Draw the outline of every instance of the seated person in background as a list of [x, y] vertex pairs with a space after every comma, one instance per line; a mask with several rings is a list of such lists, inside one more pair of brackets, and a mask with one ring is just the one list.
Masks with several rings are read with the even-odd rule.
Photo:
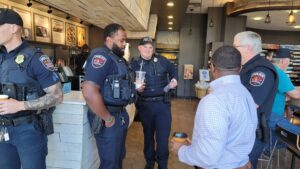
[[[272, 61], [277, 72], [279, 79], [278, 87], [274, 101], [272, 108], [272, 113], [271, 113], [269, 125], [272, 130], [272, 135], [273, 145], [276, 139], [275, 134], [275, 128], [276, 124], [280, 119], [284, 118], [285, 107], [286, 101], [286, 96], [290, 97], [288, 98], [296, 99], [300, 98], [300, 88], [296, 87], [292, 84], [291, 80], [284, 71], [286, 71], [288, 66], [290, 62], [290, 50], [286, 48], [279, 48], [273, 56]], [[267, 151], [270, 146], [271, 145], [267, 144]]]
[[210, 70], [214, 80], [210, 84], [211, 92], [201, 100], [198, 106], [196, 114], [192, 140], [188, 145], [171, 140], [171, 148], [173, 152], [177, 154], [180, 161], [187, 164], [197, 166], [208, 169], [216, 168], [229, 169], [237, 168], [246, 169], [251, 168], [248, 156], [252, 149], [256, 136], [255, 132], [258, 123], [256, 105], [249, 91], [242, 85], [239, 74], [241, 67], [241, 55], [239, 51], [233, 47], [229, 46], [223, 46], [215, 51], [212, 57]]

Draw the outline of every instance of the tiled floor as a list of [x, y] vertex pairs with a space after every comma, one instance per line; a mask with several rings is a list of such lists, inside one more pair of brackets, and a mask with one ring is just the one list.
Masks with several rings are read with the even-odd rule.
[[[134, 122], [129, 129], [127, 138], [126, 143], [127, 152], [126, 157], [123, 163], [124, 169], [144, 169], [145, 161], [143, 155], [143, 133], [141, 123]], [[188, 133], [189, 136], [191, 136], [194, 122], [194, 118], [198, 102], [198, 100], [178, 99], [172, 99], [172, 129], [171, 134], [175, 131], [180, 131]], [[195, 169], [192, 167], [179, 162], [176, 156], [170, 153], [169, 164], [169, 169]], [[289, 169], [291, 158], [291, 154], [282, 149], [280, 152], [280, 166], [278, 169]], [[300, 169], [300, 160], [296, 159], [296, 169]], [[278, 161], [274, 160], [273, 169], [277, 168], [277, 162]], [[261, 165], [265, 166], [265, 162]], [[257, 167], [260, 168], [260, 163]]]

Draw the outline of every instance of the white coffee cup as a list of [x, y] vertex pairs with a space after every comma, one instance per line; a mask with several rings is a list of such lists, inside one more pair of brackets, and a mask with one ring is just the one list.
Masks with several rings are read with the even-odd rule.
[[0, 94], [0, 100], [7, 100], [8, 99], [8, 95]]
[[146, 72], [144, 71], [136, 71], [136, 82], [135, 80], [136, 89], [140, 88], [143, 84], [145, 80], [145, 76]]

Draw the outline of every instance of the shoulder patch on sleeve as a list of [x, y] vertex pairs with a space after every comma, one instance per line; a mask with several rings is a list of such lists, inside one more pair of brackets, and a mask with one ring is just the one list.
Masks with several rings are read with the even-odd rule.
[[92, 59], [92, 66], [95, 68], [100, 68], [104, 66], [107, 60], [103, 55], [94, 55]]
[[266, 76], [264, 72], [258, 71], [251, 74], [250, 83], [249, 81], [250, 85], [255, 86], [261, 86], [264, 82]]
[[46, 55], [41, 55], [39, 59], [41, 63], [42, 63], [45, 68], [51, 71], [54, 71], [54, 66], [52, 62], [48, 56]]

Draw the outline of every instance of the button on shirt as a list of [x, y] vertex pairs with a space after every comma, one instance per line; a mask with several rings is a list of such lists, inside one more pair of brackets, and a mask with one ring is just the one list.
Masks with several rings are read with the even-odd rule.
[[248, 156], [254, 144], [257, 121], [256, 105], [251, 95], [245, 87], [241, 83], [239, 75], [228, 75], [214, 80], [210, 85], [212, 92], [201, 100], [197, 109], [193, 131], [192, 144], [188, 146], [182, 146], [178, 151], [179, 160], [184, 163], [205, 168], [214, 168], [231, 169], [240, 167], [246, 164], [249, 160]]

